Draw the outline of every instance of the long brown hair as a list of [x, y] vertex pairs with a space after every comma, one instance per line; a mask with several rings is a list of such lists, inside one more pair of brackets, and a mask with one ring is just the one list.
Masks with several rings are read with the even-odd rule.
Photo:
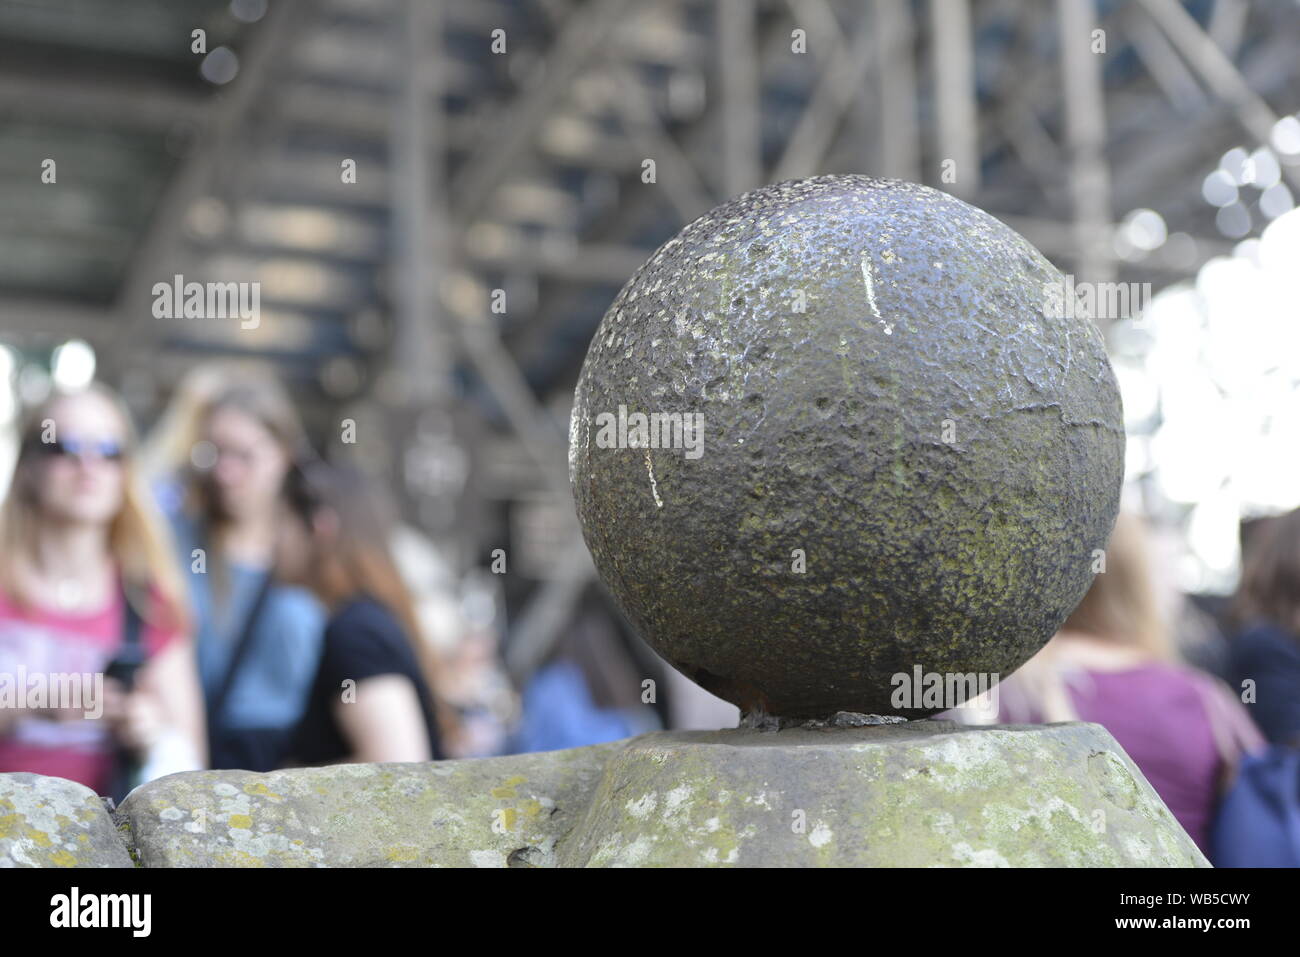
[[[77, 392], [55, 392], [29, 412], [20, 431], [20, 444], [9, 493], [0, 509], [0, 587], [19, 604], [30, 604], [32, 596], [23, 594], [15, 573], [15, 560], [31, 556], [37, 522], [34, 462], [45, 425], [59, 402], [88, 395], [100, 399], [113, 409], [121, 422], [125, 444], [121, 466], [123, 473], [123, 496], [121, 506], [108, 527], [108, 549], [126, 587], [126, 598], [147, 621], [168, 629], [186, 629], [188, 621], [187, 603], [166, 527], [141, 476], [135, 460], [136, 437], [128, 411], [117, 395], [97, 382]], [[161, 608], [148, 600], [155, 593]]]
[[1230, 610], [1229, 618], [1233, 627], [1245, 627], [1253, 621], [1266, 620], [1295, 636], [1300, 636], [1300, 507], [1287, 513], [1268, 519], [1252, 538], [1249, 548], [1245, 550], [1241, 579]]
[[412, 597], [393, 559], [390, 548], [392, 523], [390, 509], [364, 474], [353, 468], [333, 466], [316, 461], [298, 464], [291, 469], [285, 484], [286, 499], [293, 513], [309, 526], [323, 510], [334, 514], [338, 522], [335, 540], [327, 551], [317, 550], [312, 562], [311, 585], [323, 602], [332, 607], [362, 594], [386, 607], [398, 620], [410, 642], [444, 728], [448, 722], [438, 706], [439, 668], [430, 643], [423, 638]]

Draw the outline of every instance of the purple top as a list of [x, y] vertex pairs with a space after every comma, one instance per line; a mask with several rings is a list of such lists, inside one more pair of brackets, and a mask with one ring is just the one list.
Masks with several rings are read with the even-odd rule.
[[[1220, 735], [1251, 751], [1264, 743], [1240, 702], [1218, 681], [1189, 668], [1156, 662], [1118, 671], [1072, 671], [1066, 680], [1079, 719], [1103, 725], [1131, 758], [1202, 852], [1208, 853], [1209, 832], [1217, 802], [1224, 761], [1210, 713], [1213, 708]], [[1019, 695], [1002, 695], [999, 720], [1036, 723], [1042, 719], [1013, 706]]]

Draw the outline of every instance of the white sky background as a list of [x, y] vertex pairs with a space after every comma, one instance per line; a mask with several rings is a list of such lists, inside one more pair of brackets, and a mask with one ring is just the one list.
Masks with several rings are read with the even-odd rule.
[[1144, 355], [1115, 357], [1129, 435], [1126, 476], [1130, 482], [1145, 481], [1163, 501], [1165, 513], [1187, 511], [1184, 529], [1188, 547], [1178, 565], [1177, 582], [1186, 590], [1226, 593], [1234, 587], [1238, 570], [1238, 519], [1278, 513], [1300, 506], [1300, 210], [1292, 209], [1267, 224], [1259, 238], [1240, 242], [1231, 257], [1218, 257], [1205, 264], [1193, 282], [1174, 285], [1155, 296], [1146, 314], [1127, 331], [1146, 336]]

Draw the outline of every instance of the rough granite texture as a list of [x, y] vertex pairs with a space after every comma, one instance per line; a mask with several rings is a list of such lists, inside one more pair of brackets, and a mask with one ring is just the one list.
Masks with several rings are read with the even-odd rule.
[[0, 777], [0, 867], [132, 867], [132, 861], [122, 840], [98, 796], [89, 788], [71, 781], [28, 773], [2, 773]]
[[[579, 379], [570, 426], [570, 478], [584, 535], [601, 578], [642, 637], [685, 675], [744, 710], [820, 718], [838, 710], [919, 717], [938, 711], [893, 707], [891, 675], [910, 672], [1010, 674], [1048, 640], [1085, 594], [1119, 508], [1125, 442], [1119, 393], [1098, 329], [1089, 318], [1054, 318], [1043, 289], [1063, 277], [1037, 250], [1003, 223], [945, 193], [917, 185], [858, 176], [826, 176], [763, 187], [710, 211], [655, 252], [622, 289], [598, 327]], [[623, 405], [628, 413], [701, 413], [704, 421], [702, 456], [688, 459], [681, 448], [601, 448], [598, 417]], [[799, 548], [807, 570], [795, 571]]]
[[396, 866], [505, 867], [554, 866], [556, 842], [572, 828], [597, 783], [607, 758], [622, 742], [568, 750], [485, 759], [405, 764], [349, 765], [270, 772], [194, 772], [169, 776], [136, 789], [123, 804], [142, 865], [148, 867], [205, 866]]
[[1079, 723], [1034, 727], [967, 728], [944, 722], [924, 721], [901, 725], [654, 733], [620, 742], [549, 753], [424, 764], [352, 765], [272, 772], [194, 772], [169, 776], [139, 788], [122, 804], [120, 835], [92, 793], [70, 782], [26, 774], [0, 774], [0, 866], [132, 866], [126, 846], [143, 867], [436, 866], [459, 867], [670, 866], [1208, 866], [1206, 861], [1120, 747], [1101, 726]]
[[1206, 860], [1135, 766], [1101, 726], [1077, 723], [1040, 727], [967, 728], [943, 721], [856, 728], [782, 731], [664, 732], [637, 737], [611, 759], [585, 817], [559, 853], [564, 866], [821, 866], [912, 867], [950, 866], [1171, 867], [1209, 866]]

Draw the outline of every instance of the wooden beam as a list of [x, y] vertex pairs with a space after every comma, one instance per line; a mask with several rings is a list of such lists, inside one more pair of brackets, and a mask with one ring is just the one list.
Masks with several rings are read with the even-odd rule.
[[969, 0], [929, 0], [930, 20], [933, 39], [933, 55], [938, 154], [941, 162], [953, 161], [956, 181], [947, 185], [955, 195], [970, 197], [978, 192], [981, 178], [971, 19]]
[[683, 223], [689, 222], [708, 211], [716, 203], [690, 159], [668, 132], [642, 84], [623, 67], [612, 67], [615, 83], [611, 86], [609, 103], [620, 115], [627, 134], [645, 155], [656, 161], [656, 186], [662, 189]]
[[860, 94], [874, 58], [874, 34], [869, 16], [862, 8], [849, 47], [838, 46], [820, 77], [809, 101], [802, 113], [771, 176], [772, 182], [822, 173], [821, 166], [846, 110]]
[[283, 57], [299, 13], [299, 0], [284, 0], [272, 5], [265, 19], [252, 31], [239, 74], [207, 112], [204, 123], [155, 210], [147, 233], [135, 251], [114, 308], [124, 318], [116, 350], [124, 355], [139, 347], [138, 331], [152, 319], [151, 292], [153, 284], [169, 275], [168, 265], [175, 262], [182, 243], [186, 214], [193, 202], [211, 188], [214, 178], [223, 172], [223, 166], [243, 144], [238, 141], [251, 111], [260, 100], [273, 64]]
[[446, 395], [450, 362], [438, 319], [441, 309], [434, 292], [448, 268], [442, 167], [445, 160], [440, 120], [443, 114], [440, 100], [442, 5], [440, 0], [403, 0], [399, 15], [393, 19], [393, 38], [402, 65], [398, 72], [405, 82], [391, 102], [390, 220], [392, 224], [396, 291], [395, 333], [392, 348], [393, 367], [399, 371], [408, 401], [416, 405], [430, 403]]
[[721, 97], [724, 105], [721, 116], [722, 148], [719, 153], [724, 191], [729, 199], [762, 184], [760, 78], [755, 46], [756, 18], [754, 0], [721, 0], [717, 7], [716, 29], [718, 37]]
[[1249, 6], [1246, 0], [1214, 0], [1208, 30], [1210, 37], [1229, 59], [1235, 58], [1242, 39], [1246, 22], [1249, 16]]
[[25, 116], [47, 121], [67, 121], [79, 124], [109, 124], [118, 129], [164, 130], [174, 124], [199, 125], [211, 104], [210, 95], [162, 85], [148, 84], [141, 81], [104, 79], [93, 84], [47, 72], [38, 76], [7, 70], [0, 71], [0, 111], [10, 116]]
[[916, 65], [914, 59], [915, 32], [909, 3], [905, 0], [875, 0], [877, 77], [879, 89], [879, 125], [880, 171], [882, 175], [915, 182], [920, 179], [920, 139]]
[[557, 40], [522, 87], [520, 94], [495, 124], [485, 130], [476, 148], [451, 185], [452, 212], [461, 223], [469, 222], [482, 210], [492, 192], [506, 177], [529, 147], [540, 125], [555, 109], [577, 75], [601, 49], [611, 34], [624, 20], [629, 0], [597, 0], [577, 7], [569, 14]]
[[1096, 27], [1094, 0], [1058, 0], [1060, 45], [1063, 76], [1066, 135], [1070, 175], [1068, 179], [1074, 215], [1074, 226], [1079, 278], [1090, 282], [1112, 281], [1114, 273], [1110, 258], [1103, 253], [1112, 218], [1109, 173], [1106, 157], [1106, 128], [1103, 73], [1104, 54], [1096, 53], [1091, 48], [1093, 31]]
[[538, 584], [514, 622], [505, 655], [507, 668], [516, 681], [522, 684], [543, 664], [564, 627], [572, 620], [572, 612], [595, 573], [590, 555], [579, 536], [573, 546], [556, 558], [557, 571], [553, 576]]
[[42, 347], [72, 338], [84, 339], [98, 350], [107, 348], [120, 337], [120, 325], [113, 311], [65, 301], [21, 296], [2, 296], [0, 300], [0, 327], [7, 345]]
[[[1161, 28], [1193, 69], [1199, 74], [1218, 98], [1230, 105], [1241, 126], [1260, 143], [1268, 143], [1279, 117], [1261, 96], [1254, 92], [1240, 72], [1224, 52], [1177, 0], [1139, 0], [1142, 7]], [[1293, 187], [1300, 188], [1300, 168], [1283, 165], [1283, 174]]]
[[1157, 26], [1136, 7], [1126, 7], [1124, 21], [1126, 33], [1140, 60], [1175, 108], [1187, 112], [1203, 106], [1207, 101], [1205, 93]]

